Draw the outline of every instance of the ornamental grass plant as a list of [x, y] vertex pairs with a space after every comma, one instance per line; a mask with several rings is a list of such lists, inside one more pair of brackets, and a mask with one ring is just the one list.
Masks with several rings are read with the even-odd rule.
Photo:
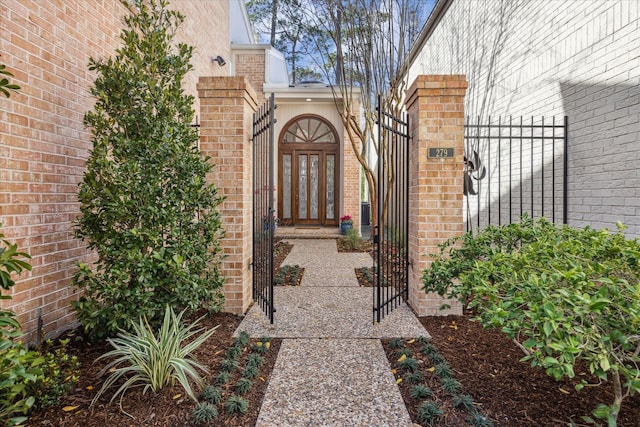
[[174, 385], [176, 380], [194, 401], [198, 401], [191, 386], [190, 380], [200, 387], [204, 384], [200, 372], [207, 373], [207, 368], [192, 358], [191, 354], [210, 337], [218, 326], [207, 331], [195, 329], [201, 318], [189, 325], [184, 325], [182, 319], [184, 311], [176, 315], [171, 307], [167, 305], [161, 329], [155, 333], [144, 317], [140, 318], [138, 323], [132, 325], [133, 332], [120, 331], [117, 338], [107, 339], [115, 349], [103, 355], [97, 359], [114, 359], [103, 368], [102, 373], [112, 372], [90, 404], [93, 405], [104, 393], [121, 379], [126, 379], [111, 397], [110, 403], [119, 395], [123, 397], [128, 390], [135, 386], [143, 386], [143, 394], [149, 390], [156, 392], [168, 385]]

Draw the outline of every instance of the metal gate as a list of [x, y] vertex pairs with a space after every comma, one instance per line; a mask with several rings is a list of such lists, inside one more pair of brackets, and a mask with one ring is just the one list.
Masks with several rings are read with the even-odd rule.
[[387, 313], [408, 299], [408, 242], [409, 220], [409, 120], [406, 114], [402, 113], [399, 118], [382, 110], [379, 97], [377, 111], [379, 154], [377, 167], [378, 177], [378, 203], [374, 261], [377, 281], [373, 297], [373, 321], [378, 324]]
[[479, 230], [489, 225], [511, 224], [525, 214], [534, 217], [543, 216], [553, 223], [567, 223], [568, 155], [568, 117], [562, 118], [490, 118], [485, 122], [467, 117], [465, 124], [465, 175], [464, 190], [466, 206], [466, 231]]
[[274, 94], [253, 114], [253, 134], [252, 138], [253, 146], [253, 298], [261, 307], [272, 324], [274, 321], [274, 293], [273, 289], [274, 279], [273, 251], [274, 245], [274, 140], [275, 109]]

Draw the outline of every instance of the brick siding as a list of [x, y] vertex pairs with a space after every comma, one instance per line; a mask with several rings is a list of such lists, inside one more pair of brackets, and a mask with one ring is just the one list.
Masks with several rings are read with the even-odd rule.
[[[41, 308], [45, 333], [55, 335], [75, 321], [70, 304], [77, 296], [69, 286], [77, 262], [91, 259], [84, 243], [74, 238], [72, 224], [79, 211], [77, 200], [77, 184], [81, 180], [90, 147], [90, 134], [83, 125], [83, 115], [92, 108], [93, 100], [87, 91], [96, 76], [86, 68], [90, 57], [104, 57], [112, 54], [120, 44], [119, 35], [126, 10], [117, 0], [95, 1], [46, 1], [0, 0], [0, 26], [3, 30], [0, 40], [0, 60], [15, 77], [13, 81], [21, 86], [21, 90], [8, 99], [0, 98], [0, 222], [7, 239], [17, 243], [22, 250], [32, 255], [33, 272], [21, 275], [11, 294], [14, 299], [2, 301], [2, 307], [17, 311], [27, 338], [32, 340], [36, 334], [38, 314]], [[193, 60], [194, 68], [185, 79], [185, 91], [196, 96], [195, 84], [199, 75], [229, 74], [229, 67], [222, 68], [210, 63], [210, 56], [230, 56], [228, 37], [229, 18], [228, 1], [178, 0], [172, 4], [187, 16], [178, 38], [196, 47]]]
[[[487, 122], [488, 117], [555, 116], [560, 120], [567, 114], [569, 121], [569, 225], [615, 228], [616, 220], [629, 224], [629, 235], [640, 237], [640, 175], [636, 162], [640, 155], [640, 13], [640, 2], [624, 0], [598, 0], [481, 2], [453, 0], [445, 15], [435, 27], [411, 66], [409, 82], [420, 74], [437, 74], [448, 73], [465, 74], [470, 83], [465, 105], [467, 114]], [[491, 158], [497, 162], [497, 148], [492, 147]], [[502, 164], [509, 160], [503, 146]], [[536, 175], [542, 166], [539, 160], [535, 165]], [[484, 147], [484, 160], [488, 159], [488, 149]], [[494, 173], [489, 179], [498, 180]]]

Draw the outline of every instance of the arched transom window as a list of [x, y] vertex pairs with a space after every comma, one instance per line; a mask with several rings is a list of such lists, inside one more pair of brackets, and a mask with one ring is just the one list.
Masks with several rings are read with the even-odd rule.
[[286, 130], [283, 140], [283, 143], [305, 144], [312, 143], [319, 143], [323, 144], [332, 143], [336, 143], [336, 134], [332, 127], [326, 122], [320, 118], [316, 117], [303, 117], [290, 124]]

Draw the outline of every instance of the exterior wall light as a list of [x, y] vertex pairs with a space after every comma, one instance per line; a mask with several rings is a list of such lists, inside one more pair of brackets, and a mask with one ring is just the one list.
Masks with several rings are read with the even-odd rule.
[[211, 61], [212, 63], [216, 62], [220, 65], [218, 66], [225, 66], [226, 64], [226, 63], [225, 59], [221, 56], [218, 55], [217, 57], [211, 57]]

